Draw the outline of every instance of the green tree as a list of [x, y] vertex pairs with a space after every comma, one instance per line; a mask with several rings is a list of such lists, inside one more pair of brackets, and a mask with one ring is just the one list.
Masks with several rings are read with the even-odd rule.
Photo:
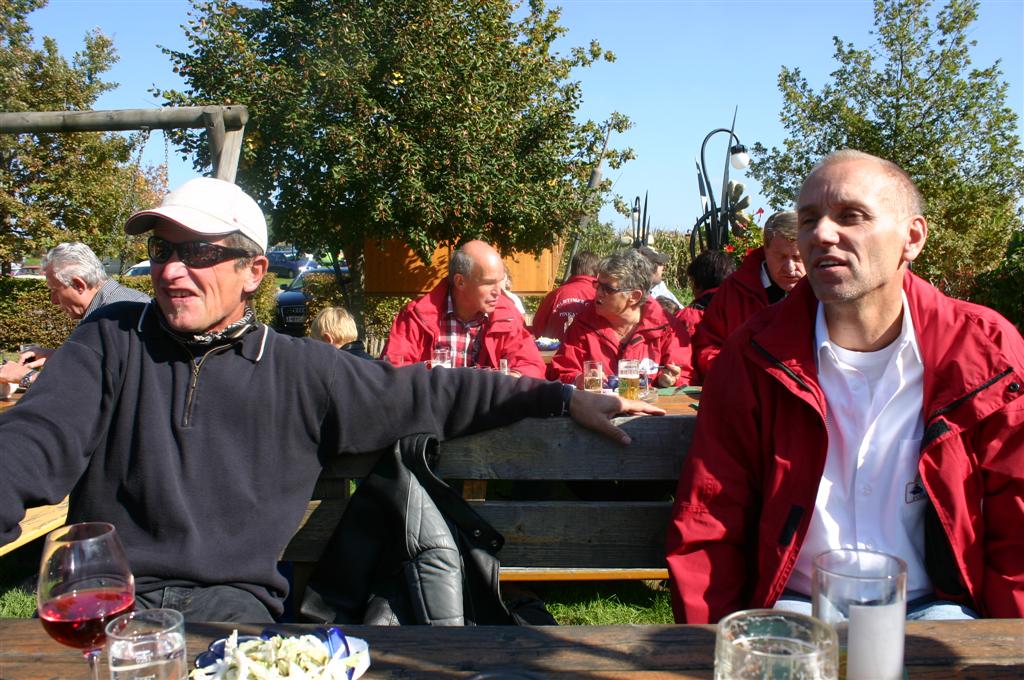
[[[101, 256], [124, 253], [128, 243], [119, 226], [135, 207], [153, 205], [162, 174], [158, 171], [143, 172], [131, 159], [134, 140], [116, 134], [91, 132], [0, 135], [0, 261], [6, 266], [27, 254], [42, 251], [60, 241], [79, 240], [87, 243]], [[97, 30], [86, 34], [83, 49], [75, 54], [70, 63], [60, 55], [56, 41], [45, 36], [41, 49], [33, 48], [31, 31], [25, 17], [45, 4], [45, 0], [11, 0], [0, 4], [0, 109], [7, 112], [81, 110], [91, 109], [99, 95], [117, 85], [99, 77], [117, 60], [112, 41]]]
[[[570, 79], [572, 69], [613, 57], [595, 42], [564, 57], [552, 51], [552, 42], [565, 31], [557, 25], [559, 11], [546, 11], [542, 0], [532, 0], [522, 18], [513, 18], [519, 4], [505, 0], [348, 0], [268, 1], [252, 6], [226, 0], [196, 1], [186, 29], [188, 51], [167, 50], [189, 89], [160, 92], [171, 105], [243, 102], [251, 111], [237, 179], [269, 212], [274, 238], [329, 252], [344, 251], [354, 277], [348, 302], [358, 314], [362, 307], [363, 248], [366, 238], [400, 238], [426, 260], [438, 244], [454, 244], [473, 237], [485, 238], [501, 250], [537, 251], [553, 243], [586, 212], [594, 212], [608, 181], [595, 193], [585, 187], [604, 138], [600, 126], [574, 120], [581, 96], [579, 83]], [[183, 148], [201, 160], [206, 141], [200, 133], [182, 133]], [[630, 153], [611, 151], [604, 157], [615, 166]], [[629, 126], [626, 118], [615, 115], [610, 123], [619, 131]]]
[[1022, 228], [1021, 202], [1024, 197], [1024, 154], [1017, 132], [1017, 114], [1006, 105], [1007, 84], [1002, 79], [998, 61], [984, 68], [972, 68], [970, 30], [979, 10], [976, 0], [952, 0], [934, 12], [930, 0], [876, 0], [874, 4], [875, 43], [870, 49], [859, 49], [834, 37], [836, 69], [821, 90], [813, 90], [798, 68], [782, 67], [778, 83], [785, 100], [779, 117], [789, 132], [782, 149], [755, 145], [751, 173], [762, 183], [765, 194], [776, 209], [793, 205], [801, 182], [818, 160], [836, 149], [854, 148], [891, 160], [906, 170], [919, 186], [926, 199], [930, 230], [928, 244], [914, 269], [956, 296], [968, 295], [975, 274], [996, 267], [1012, 233]]

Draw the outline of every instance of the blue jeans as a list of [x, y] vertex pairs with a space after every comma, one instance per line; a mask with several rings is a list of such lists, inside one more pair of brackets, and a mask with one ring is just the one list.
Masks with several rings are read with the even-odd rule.
[[[953, 620], [979, 619], [977, 612], [957, 603], [937, 599], [932, 595], [927, 595], [908, 602], [907, 607], [906, 619], [916, 621]], [[801, 594], [786, 590], [776, 603], [774, 608], [808, 615], [812, 614], [812, 606], [810, 598]]]

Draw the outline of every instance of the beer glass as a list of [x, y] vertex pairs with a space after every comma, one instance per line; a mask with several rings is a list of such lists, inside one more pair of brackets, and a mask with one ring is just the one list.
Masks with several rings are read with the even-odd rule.
[[635, 360], [620, 360], [618, 363], [618, 391], [620, 396], [629, 399], [639, 399], [640, 395], [640, 374], [639, 361]]
[[835, 631], [832, 627], [806, 615], [776, 610], [761, 609], [738, 611], [725, 617], [718, 624], [715, 647], [714, 680], [766, 680], [770, 679], [815, 680], [838, 680], [838, 645]]
[[603, 364], [599, 361], [591, 361], [589, 360], [584, 362], [583, 381], [584, 390], [590, 392], [601, 392], [603, 388], [604, 377], [603, 372]]
[[439, 367], [450, 368], [452, 367], [450, 350], [447, 348], [439, 348], [432, 351], [431, 362], [431, 368]]

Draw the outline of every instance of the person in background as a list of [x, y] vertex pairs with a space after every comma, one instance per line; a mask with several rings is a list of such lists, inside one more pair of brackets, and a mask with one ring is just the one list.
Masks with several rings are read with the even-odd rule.
[[653, 298], [666, 297], [673, 301], [679, 308], [682, 304], [671, 291], [664, 280], [664, 275], [667, 264], [670, 262], [670, 256], [664, 253], [660, 253], [652, 247], [648, 246], [641, 246], [638, 251], [651, 262], [653, 267], [651, 279], [652, 283], [650, 294]]
[[520, 297], [512, 291], [512, 281], [510, 273], [506, 265], [504, 272], [505, 272], [502, 284], [502, 293], [510, 299], [520, 314], [525, 316], [525, 308]]
[[372, 356], [365, 351], [364, 344], [358, 338], [358, 333], [355, 321], [347, 310], [342, 307], [329, 307], [320, 311], [311, 324], [310, 337], [326, 343], [359, 358], [373, 360]]
[[708, 305], [722, 282], [736, 270], [735, 262], [729, 253], [719, 250], [706, 250], [699, 254], [688, 266], [686, 272], [693, 294], [693, 302], [677, 312], [676, 317], [685, 327], [688, 333], [692, 337]]
[[[80, 242], [64, 242], [47, 251], [41, 262], [52, 304], [59, 307], [72, 319], [81, 321], [104, 305], [124, 301], [148, 302], [150, 298], [145, 293], [125, 286], [109, 278], [101, 262], [89, 246]], [[8, 362], [0, 366], [0, 380], [27, 388], [35, 380], [39, 370], [56, 349], [35, 346], [21, 353], [17, 362]]]
[[504, 263], [495, 249], [483, 241], [475, 240], [463, 245], [454, 252], [450, 260], [448, 277], [422, 298], [410, 302], [399, 312], [392, 326], [383, 355], [392, 365], [399, 366], [430, 360], [434, 349], [450, 349], [453, 367], [479, 367], [499, 369], [501, 359], [506, 359], [510, 375], [543, 378], [546, 367], [521, 314], [517, 311], [508, 297], [502, 294], [502, 282], [505, 276]]
[[781, 300], [804, 277], [804, 267], [796, 244], [797, 228], [796, 213], [792, 211], [775, 212], [766, 222], [763, 233], [764, 245], [750, 252], [736, 271], [723, 281], [707, 308], [693, 335], [693, 384], [702, 384], [726, 339], [757, 311]]
[[[133, 214], [124, 225], [128, 234], [147, 234], [155, 305], [129, 302], [104, 306], [79, 325], [23, 399], [0, 415], [0, 546], [17, 538], [26, 507], [57, 503], [70, 493], [68, 522], [105, 521], [115, 525], [135, 578], [136, 609], [167, 607], [181, 610], [187, 620], [268, 623], [281, 614], [289, 583], [278, 570], [278, 559], [301, 520], [322, 467], [335, 456], [376, 451], [410, 434], [429, 433], [448, 438], [529, 417], [569, 417], [626, 445], [630, 439], [610, 421], [616, 413], [664, 413], [649, 404], [575, 390], [552, 382], [509, 378], [495, 371], [429, 370], [421, 364], [400, 369], [380, 361], [363, 361], [321, 342], [279, 334], [257, 319], [251, 302], [268, 270], [266, 222], [262, 208], [235, 184], [201, 176], [168, 193], [160, 206]], [[501, 269], [493, 271], [495, 293]]]
[[606, 376], [616, 375], [619, 361], [625, 359], [641, 360], [641, 370], [655, 374], [653, 383], [659, 387], [687, 384], [689, 358], [687, 340], [676, 335], [672, 323], [660, 306], [649, 294], [653, 264], [635, 249], [625, 249], [615, 253], [601, 262], [598, 271], [597, 295], [593, 306], [576, 318], [549, 367], [549, 377], [581, 387], [584, 362], [588, 360], [601, 361]]
[[675, 317], [681, 310], [679, 306], [670, 298], [664, 296], [660, 296], [655, 299], [661, 306], [666, 315], [670, 318]]
[[989, 308], [950, 298], [909, 270], [925, 246], [928, 230], [920, 193], [909, 176], [894, 163], [849, 149], [828, 155], [805, 180], [798, 196], [799, 248], [808, 273], [783, 302], [757, 313], [727, 341], [705, 385], [693, 440], [683, 464], [666, 545], [674, 612], [678, 622], [711, 623], [738, 609], [773, 607], [809, 613], [814, 557], [833, 548], [871, 549], [896, 556], [907, 564], [907, 616], [912, 619], [1024, 617], [1024, 340], [1011, 323]]
[[534, 316], [532, 330], [534, 336], [552, 338], [563, 340], [567, 329], [573, 322], [574, 318], [592, 306], [596, 293], [597, 279], [597, 268], [601, 258], [589, 251], [579, 251], [573, 257], [570, 263], [569, 277], [563, 284], [552, 291], [542, 300]]

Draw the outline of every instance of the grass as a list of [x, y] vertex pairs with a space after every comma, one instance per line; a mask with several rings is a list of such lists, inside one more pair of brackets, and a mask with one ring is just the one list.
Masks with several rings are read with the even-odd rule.
[[42, 544], [42, 538], [16, 550], [0, 559], [0, 618], [26, 618], [32, 616], [36, 607], [35, 597], [32, 590], [37, 571]]
[[587, 582], [556, 584], [547, 584], [535, 590], [560, 625], [664, 624], [673, 623], [669, 593], [662, 582], [628, 582]]

